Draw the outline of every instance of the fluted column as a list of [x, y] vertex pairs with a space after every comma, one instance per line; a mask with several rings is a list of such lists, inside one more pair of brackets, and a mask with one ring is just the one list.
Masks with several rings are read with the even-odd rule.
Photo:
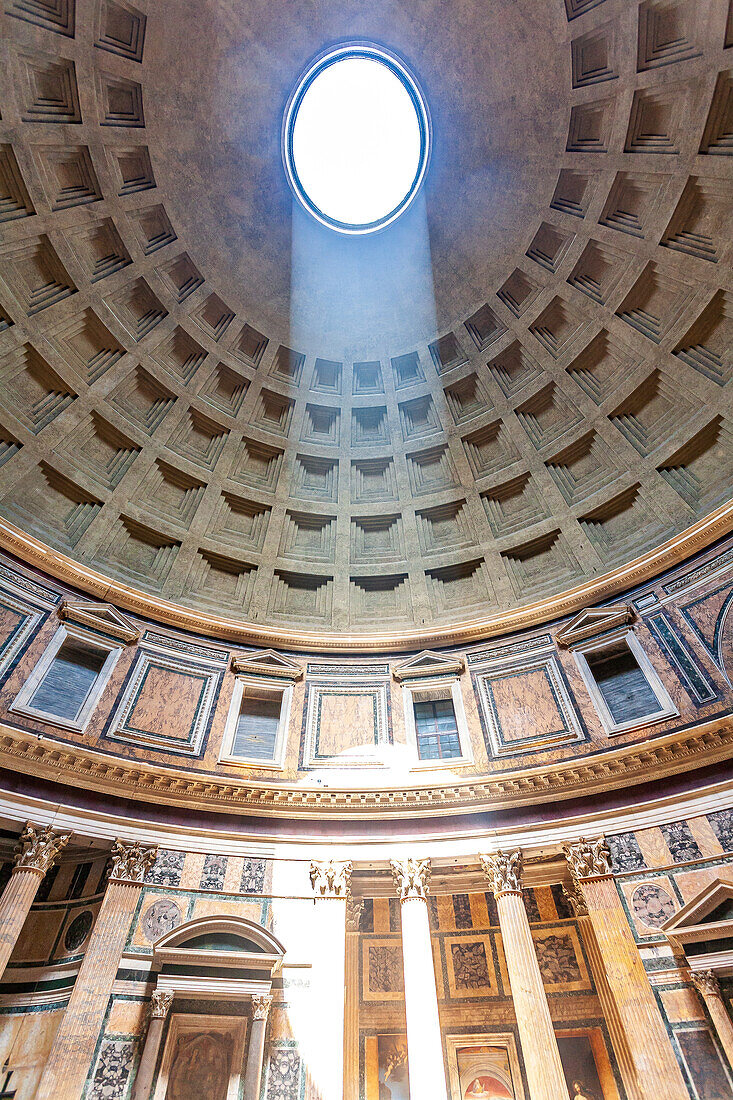
[[65, 1013], [51, 1049], [35, 1100], [77, 1100], [81, 1097], [128, 932], [144, 880], [145, 873], [155, 860], [156, 849], [142, 847], [139, 843], [124, 844], [117, 840], [112, 851], [112, 868], [104, 898]]
[[252, 995], [252, 1015], [244, 1084], [243, 1100], [259, 1100], [260, 1094], [265, 1045], [265, 1037], [268, 1017], [272, 1002], [272, 995]]
[[359, 1091], [359, 931], [363, 900], [350, 897], [347, 902], [346, 919], [345, 982], [344, 1055], [344, 1100], [358, 1100]]
[[733, 1068], [733, 1023], [724, 1002], [720, 985], [717, 975], [712, 970], [690, 971], [690, 977], [692, 982], [702, 999], [712, 1020], [719, 1039], [729, 1063]]
[[38, 888], [46, 873], [53, 865], [58, 855], [68, 842], [70, 834], [57, 834], [49, 827], [41, 827], [28, 822], [19, 840], [14, 859], [13, 871], [0, 899], [0, 977], [3, 974], [36, 895]]
[[313, 941], [314, 952], [312, 973], [313, 1009], [319, 1016], [318, 1058], [311, 1068], [321, 1100], [343, 1100], [346, 916], [347, 900], [350, 894], [351, 861], [313, 861], [311, 866], [310, 876], [315, 898], [316, 914]]
[[567, 1095], [567, 1087], [529, 923], [521, 891], [522, 852], [518, 849], [510, 853], [499, 852], [481, 857], [482, 866], [496, 899], [504, 952], [531, 1100], [559, 1100]]
[[173, 992], [156, 989], [152, 995], [150, 1018], [145, 1041], [130, 1100], [149, 1100], [165, 1022], [173, 1001]]
[[429, 859], [391, 860], [392, 875], [400, 902], [402, 952], [403, 958], [410, 1100], [447, 1100], [446, 1080], [427, 902], [431, 867]]
[[610, 864], [610, 855], [604, 837], [591, 841], [581, 840], [564, 848], [572, 877], [586, 904], [615, 1008], [613, 1015], [621, 1024], [626, 1038], [625, 1048], [633, 1066], [626, 1069], [633, 1074], [632, 1096], [647, 1097], [654, 1096], [656, 1100], [689, 1100], [689, 1094], [668, 1036], [638, 949], [618, 895]]
[[645, 1100], [639, 1089], [634, 1065], [625, 1030], [609, 984], [593, 925], [585, 900], [579, 890], [575, 887], [570, 890], [563, 888], [563, 893], [576, 919], [589, 962], [592, 975], [621, 1075], [629, 1100]]

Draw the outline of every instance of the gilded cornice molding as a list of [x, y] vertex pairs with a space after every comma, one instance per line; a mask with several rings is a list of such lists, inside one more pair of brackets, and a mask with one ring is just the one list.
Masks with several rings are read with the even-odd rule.
[[603, 835], [590, 840], [583, 838], [574, 843], [563, 845], [563, 849], [573, 881], [577, 883], [581, 880], [589, 878], [610, 876], [612, 873], [610, 851]]
[[151, 1017], [165, 1019], [168, 1014], [174, 999], [174, 994], [170, 991], [155, 989], [152, 994], [151, 1005]]
[[498, 851], [494, 853], [479, 856], [482, 868], [488, 880], [490, 888], [496, 898], [507, 893], [521, 893], [521, 880], [524, 863], [523, 853], [520, 848], [509, 852]]
[[56, 834], [51, 827], [44, 827], [28, 822], [20, 836], [14, 859], [14, 870], [28, 870], [35, 871], [43, 875], [52, 867], [60, 853], [67, 845], [71, 834]]
[[80, 564], [29, 535], [4, 519], [0, 519], [0, 547], [51, 575], [97, 597], [140, 615], [183, 630], [254, 645], [314, 652], [380, 652], [465, 644], [531, 627], [555, 618], [561, 618], [607, 599], [674, 567], [731, 531], [733, 527], [733, 503], [732, 499], [678, 535], [629, 563], [556, 596], [489, 617], [425, 629], [366, 634], [295, 631], [242, 622], [198, 612], [144, 593]]
[[310, 880], [316, 898], [348, 898], [350, 894], [350, 884], [353, 865], [351, 861], [312, 861], [310, 869]]
[[330, 816], [368, 818], [434, 816], [491, 810], [613, 790], [710, 765], [730, 758], [733, 741], [733, 716], [703, 722], [657, 739], [551, 765], [481, 777], [457, 778], [451, 782], [366, 790], [330, 787], [319, 789], [290, 784], [171, 769], [107, 754], [79, 745], [70, 744], [0, 723], [0, 766], [53, 781], [149, 802], [226, 812], [235, 811], [293, 818]]
[[109, 876], [109, 881], [121, 881], [143, 884], [146, 873], [156, 861], [157, 847], [146, 847], [138, 842], [126, 843], [116, 840], [111, 852], [112, 865]]
[[390, 865], [397, 896], [401, 902], [414, 899], [426, 900], [428, 894], [431, 874], [431, 862], [429, 858], [420, 859], [409, 857], [402, 860], [391, 860]]

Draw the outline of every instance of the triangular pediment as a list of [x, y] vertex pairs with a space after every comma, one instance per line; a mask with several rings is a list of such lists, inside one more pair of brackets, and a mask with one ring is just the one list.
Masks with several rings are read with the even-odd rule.
[[395, 679], [399, 681], [407, 679], [446, 673], [460, 674], [464, 668], [463, 658], [456, 656], [448, 656], [428, 651], [422, 652], [395, 666], [392, 671]]
[[64, 601], [59, 608], [59, 616], [64, 620], [74, 622], [118, 639], [126, 644], [133, 643], [139, 639], [140, 633], [130, 620], [111, 605], [104, 603], [90, 603], [79, 601]]
[[707, 886], [663, 925], [662, 930], [667, 936], [677, 939], [683, 944], [686, 940], [704, 939], [714, 931], [723, 932], [733, 935], [733, 883], [725, 882], [718, 879]]
[[571, 621], [557, 633], [556, 640], [559, 645], [566, 648], [584, 640], [601, 634], [633, 621], [634, 617], [634, 610], [630, 605], [622, 604], [616, 604], [599, 608], [587, 608], [578, 613]]
[[296, 680], [300, 679], [303, 674], [303, 668], [299, 663], [273, 650], [266, 650], [251, 654], [239, 654], [232, 657], [232, 670], [237, 674], [247, 674], [267, 676], [285, 679]]

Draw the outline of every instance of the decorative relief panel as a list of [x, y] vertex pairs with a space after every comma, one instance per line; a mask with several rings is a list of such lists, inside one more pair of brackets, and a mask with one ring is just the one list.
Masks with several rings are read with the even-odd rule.
[[386, 683], [363, 682], [341, 685], [308, 683], [305, 724], [301, 752], [301, 765], [305, 767], [371, 765], [380, 764], [379, 748], [392, 742]]
[[116, 1038], [106, 1037], [102, 1040], [88, 1095], [89, 1100], [117, 1100], [125, 1095], [127, 1083], [134, 1064], [135, 1040], [131, 1038]]
[[362, 998], [365, 1002], [384, 1001], [402, 1001], [404, 997], [404, 983], [402, 950], [398, 938], [386, 940], [365, 940], [362, 944]]
[[489, 934], [479, 937], [445, 937], [444, 944], [449, 993], [452, 998], [495, 997], [500, 995], [491, 940]]

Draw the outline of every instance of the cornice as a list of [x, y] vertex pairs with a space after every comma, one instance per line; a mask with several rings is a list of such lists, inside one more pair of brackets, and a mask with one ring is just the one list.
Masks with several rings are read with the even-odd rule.
[[122, 759], [82, 746], [64, 745], [47, 737], [0, 724], [0, 767], [60, 783], [135, 800], [231, 814], [295, 818], [369, 819], [431, 817], [499, 810], [608, 792], [708, 766], [733, 755], [733, 715], [699, 723], [641, 744], [623, 746], [589, 757], [493, 776], [460, 778], [448, 783], [362, 789], [315, 788], [297, 783], [281, 783], [193, 774]]
[[340, 634], [289, 630], [205, 614], [141, 592], [76, 562], [32, 537], [4, 519], [0, 519], [0, 547], [24, 561], [102, 601], [107, 601], [139, 615], [179, 629], [246, 644], [310, 652], [385, 652], [473, 643], [494, 636], [532, 627], [552, 619], [560, 618], [607, 599], [669, 570], [733, 530], [733, 503], [732, 499], [678, 535], [627, 564], [553, 597], [491, 616], [427, 628], [381, 633]]

